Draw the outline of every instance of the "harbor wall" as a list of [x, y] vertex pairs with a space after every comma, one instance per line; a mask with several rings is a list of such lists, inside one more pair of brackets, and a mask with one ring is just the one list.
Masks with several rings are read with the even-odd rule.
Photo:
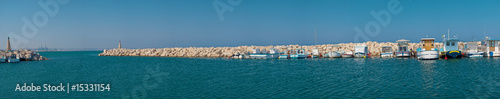
[[[312, 45], [282, 45], [260, 46], [249, 46], [227, 47], [195, 47], [173, 48], [161, 48], [139, 49], [126, 49], [122, 48], [112, 49], [106, 49], [98, 56], [141, 56], [164, 57], [229, 57], [233, 55], [239, 54], [243, 54], [248, 52], [252, 52], [253, 49], [264, 49], [268, 50], [271, 48], [276, 48], [281, 51], [288, 50], [300, 49], [304, 49], [311, 54], [313, 49], [319, 49], [321, 54], [326, 54], [326, 53], [340, 50], [347, 51], [354, 51], [354, 46], [363, 45], [368, 46], [369, 50], [372, 54], [372, 56], [379, 56], [381, 52], [381, 48], [384, 46], [390, 46], [393, 48], [393, 52], [397, 50], [397, 43], [391, 42], [373, 42], [369, 41], [362, 43], [346, 43], [334, 44]], [[409, 43], [409, 50], [415, 50], [420, 47], [420, 43]], [[439, 49], [444, 44], [440, 43], [435, 43], [435, 47]], [[462, 49], [465, 43], [459, 42], [458, 44], [460, 49]], [[335, 45], [339, 45], [341, 47], [331, 47]]]

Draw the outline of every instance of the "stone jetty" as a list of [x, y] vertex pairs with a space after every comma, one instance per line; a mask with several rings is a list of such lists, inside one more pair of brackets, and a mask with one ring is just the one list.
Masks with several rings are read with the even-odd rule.
[[11, 56], [11, 54], [14, 54], [18, 56], [16, 57], [19, 57], [21, 61], [36, 61], [43, 60], [47, 60], [49, 59], [40, 55], [40, 54], [30, 50], [26, 49], [21, 49], [19, 50], [4, 51], [0, 51], [0, 57], [4, 56], [7, 57]]
[[[311, 54], [313, 49], [319, 49], [321, 54], [325, 54], [329, 52], [341, 50], [346, 51], [354, 51], [354, 46], [363, 45], [368, 46], [369, 50], [372, 54], [372, 56], [379, 56], [381, 52], [381, 48], [384, 46], [391, 46], [395, 52], [397, 49], [397, 43], [391, 42], [373, 42], [369, 41], [362, 43], [346, 43], [334, 44], [312, 45], [280, 45], [272, 46], [274, 45], [268, 46], [249, 46], [227, 47], [195, 47], [173, 48], [161, 48], [139, 49], [126, 49], [122, 48], [102, 50], [104, 51], [98, 55], [101, 56], [139, 56], [162, 57], [229, 57], [233, 55], [242, 54], [250, 52], [254, 49], [264, 49], [268, 50], [271, 48], [276, 48], [281, 51], [285, 50], [304, 49]], [[409, 43], [409, 49], [415, 50], [420, 47], [421, 43]], [[441, 48], [443, 44], [441, 43], [435, 43], [435, 48]], [[465, 43], [459, 41], [459, 48], [463, 48]], [[332, 47], [337, 44], [340, 47]]]

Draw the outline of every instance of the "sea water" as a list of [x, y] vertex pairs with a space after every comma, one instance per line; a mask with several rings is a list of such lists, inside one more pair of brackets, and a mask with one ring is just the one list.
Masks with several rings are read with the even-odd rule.
[[[131, 98], [500, 98], [500, 58], [473, 58], [429, 60], [419, 60], [412, 58], [367, 58], [303, 59], [296, 60], [282, 59], [238, 59], [216, 58], [183, 58], [161, 57], [133, 57], [97, 56], [102, 51], [77, 51], [73, 52], [40, 52], [40, 54], [50, 59], [45, 61], [32, 61], [17, 63], [0, 63], [0, 96], [4, 98]], [[101, 91], [57, 91], [53, 92], [39, 91], [15, 91], [17, 84], [23, 85], [25, 83], [39, 85], [46, 84], [57, 85], [62, 84], [69, 87], [75, 84], [109, 84], [109, 90]]]

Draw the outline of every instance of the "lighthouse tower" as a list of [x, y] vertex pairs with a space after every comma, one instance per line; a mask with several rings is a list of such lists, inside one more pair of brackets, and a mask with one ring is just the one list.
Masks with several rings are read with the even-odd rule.
[[7, 46], [6, 50], [8, 51], [13, 50], [11, 48], [10, 41], [10, 37], [8, 37]]
[[121, 40], [119, 40], [118, 50], [119, 49], [123, 48], [121, 46]]

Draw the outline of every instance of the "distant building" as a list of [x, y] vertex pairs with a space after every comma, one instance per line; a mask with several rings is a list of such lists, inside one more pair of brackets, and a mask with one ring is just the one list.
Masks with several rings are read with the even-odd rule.
[[121, 44], [121, 40], [119, 40], [118, 50], [119, 49], [123, 48], [122, 47]]

